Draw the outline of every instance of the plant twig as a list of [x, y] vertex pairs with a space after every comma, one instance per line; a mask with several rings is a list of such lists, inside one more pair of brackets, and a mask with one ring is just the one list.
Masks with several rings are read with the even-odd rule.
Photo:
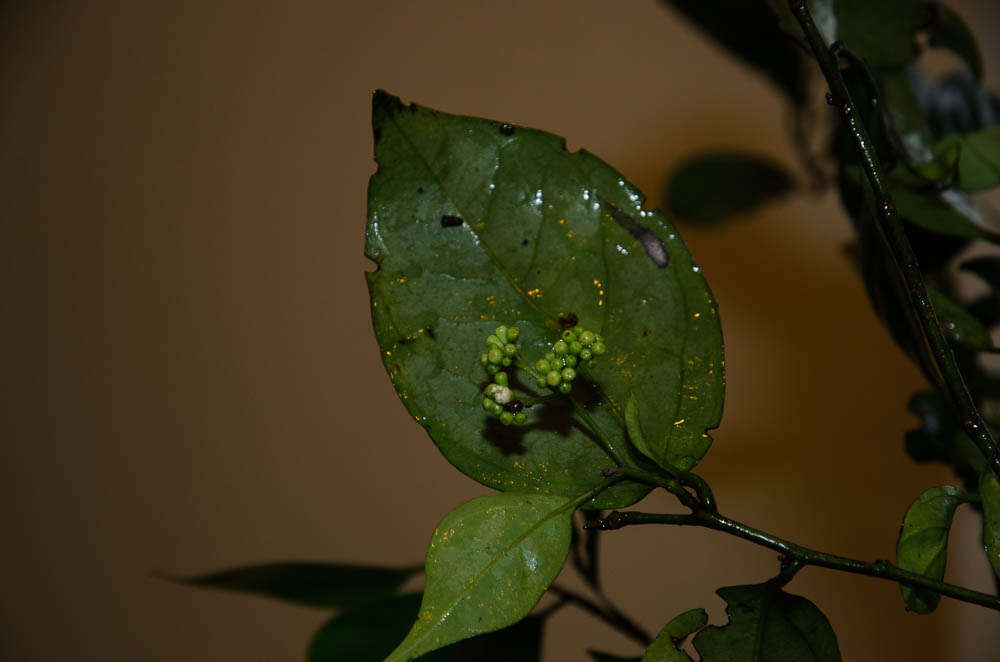
[[815, 550], [793, 543], [726, 517], [720, 514], [701, 510], [688, 514], [658, 514], [633, 511], [614, 511], [598, 522], [597, 527], [607, 530], [613, 530], [633, 525], [648, 524], [688, 525], [718, 530], [780, 552], [784, 557], [803, 566], [812, 565], [888, 580], [916, 588], [924, 588], [949, 597], [1000, 611], [1000, 597], [936, 580], [903, 569], [885, 560], [866, 562]]
[[554, 594], [564, 601], [578, 606], [611, 625], [646, 648], [652, 641], [651, 635], [643, 628], [611, 605], [609, 610], [608, 605], [603, 606], [599, 605], [583, 595], [554, 584], [548, 588]]
[[954, 355], [948, 344], [928, 295], [917, 259], [910, 245], [897, 209], [882, 178], [879, 162], [865, 126], [844, 82], [836, 56], [825, 43], [813, 20], [805, 0], [790, 0], [789, 5], [800, 25], [815, 56], [844, 122], [855, 143], [869, 189], [876, 202], [874, 213], [876, 224], [894, 262], [906, 285], [911, 306], [917, 315], [954, 409], [958, 415], [964, 429], [983, 454], [992, 473], [1000, 480], [1000, 452], [968, 389]]

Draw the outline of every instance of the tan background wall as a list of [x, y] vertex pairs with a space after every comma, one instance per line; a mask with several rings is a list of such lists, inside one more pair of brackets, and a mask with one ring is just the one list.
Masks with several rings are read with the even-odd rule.
[[[401, 564], [419, 560], [437, 518], [484, 489], [451, 469], [397, 401], [379, 362], [370, 327], [362, 250], [366, 181], [373, 170], [368, 102], [375, 86], [436, 108], [549, 129], [603, 157], [651, 195], [659, 191], [665, 171], [694, 148], [734, 146], [761, 150], [795, 167], [779, 97], [656, 2], [371, 3], [12, 2], [0, 14], [0, 208], [11, 292], [3, 300], [7, 373], [0, 506], [3, 521], [0, 656], [6, 660], [298, 660], [322, 613], [262, 600], [180, 588], [150, 578], [151, 570], [191, 573], [252, 561], [295, 558]], [[901, 513], [922, 488], [952, 480], [943, 468], [909, 463], [902, 450], [901, 433], [914, 422], [903, 407], [922, 381], [880, 330], [840, 249], [850, 232], [834, 197], [802, 194], [720, 231], [684, 231], [721, 304], [730, 377], [726, 416], [702, 468], [728, 514], [816, 547], [867, 559], [891, 557]], [[683, 609], [703, 605], [722, 618], [717, 586], [762, 580], [775, 570], [774, 554], [710, 531], [649, 528], [610, 533], [604, 546], [610, 592], [652, 630]], [[945, 600], [932, 616], [904, 615], [895, 585], [811, 568], [791, 584], [822, 606], [837, 629], [845, 660], [989, 660], [1000, 643], [998, 615]], [[622, 637], [568, 609], [551, 622], [546, 661], [583, 660], [586, 645], [635, 653]], [[975, 519], [959, 517], [950, 579], [988, 587], [989, 572], [975, 546]], [[993, 88], [999, 86], [994, 2], [959, 3], [981, 35]]]

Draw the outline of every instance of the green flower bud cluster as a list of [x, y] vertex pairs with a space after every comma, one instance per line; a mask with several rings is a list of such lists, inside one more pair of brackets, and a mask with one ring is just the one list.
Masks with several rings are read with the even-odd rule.
[[487, 352], [482, 354], [480, 358], [481, 363], [491, 375], [497, 374], [502, 368], [510, 366], [517, 350], [514, 344], [519, 336], [519, 328], [515, 326], [508, 327], [501, 325], [486, 339]]
[[553, 344], [552, 351], [546, 354], [544, 358], [537, 361], [534, 367], [538, 374], [537, 383], [541, 388], [546, 386], [559, 390], [560, 393], [567, 394], [572, 391], [572, 383], [577, 376], [576, 368], [582, 362], [586, 362], [587, 367], [592, 367], [592, 357], [606, 353], [606, 347], [602, 337], [580, 327], [564, 330], [560, 339]]
[[488, 351], [480, 356], [480, 362], [493, 377], [493, 381], [484, 388], [483, 410], [499, 417], [501, 423], [505, 425], [524, 424], [527, 419], [522, 401], [516, 399], [509, 385], [508, 375], [500, 368], [510, 366], [516, 353], [515, 342], [519, 336], [519, 327], [499, 326], [486, 340]]

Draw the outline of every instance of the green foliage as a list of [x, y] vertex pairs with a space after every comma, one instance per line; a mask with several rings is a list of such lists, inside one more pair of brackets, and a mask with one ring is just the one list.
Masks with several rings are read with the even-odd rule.
[[[336, 616], [323, 625], [310, 642], [306, 662], [381, 662], [407, 633], [417, 616], [422, 596], [418, 593], [399, 596]], [[471, 660], [482, 662], [506, 662], [511, 659], [520, 662], [539, 662], [543, 618], [529, 617], [510, 627], [462, 641], [434, 651], [420, 657], [421, 662], [465, 662]]]
[[769, 159], [750, 154], [732, 153], [717, 153], [695, 156], [682, 163], [673, 174], [668, 184], [667, 195], [668, 211], [678, 218], [692, 221], [711, 222], [719, 221], [738, 213], [748, 212], [765, 203], [789, 192], [794, 183], [782, 168]]
[[[712, 439], [704, 432], [719, 422], [724, 387], [721, 336], [714, 298], [675, 228], [660, 213], [643, 210], [642, 197], [617, 172], [586, 152], [568, 153], [559, 137], [538, 131], [402, 105], [398, 99], [381, 92], [375, 95], [376, 159], [381, 167], [370, 183], [367, 253], [380, 267], [369, 276], [374, 324], [386, 368], [406, 407], [455, 466], [477, 481], [496, 489], [574, 495], [594, 487], [612, 461], [594, 440], [578, 411], [562, 400], [546, 400], [531, 379], [511, 374], [512, 386], [526, 404], [527, 426], [492, 428], [484, 418], [478, 394], [485, 384], [478, 361], [482, 339], [496, 324], [516, 324], [521, 330], [519, 349], [529, 365], [540, 359], [570, 318], [606, 338], [608, 354], [584, 375], [601, 389], [577, 389], [572, 396], [613, 446], [625, 444], [622, 413], [628, 394], [633, 391], [645, 416], [644, 430], [661, 457], [679, 469], [690, 469], [706, 452]], [[593, 507], [618, 507], [632, 503], [649, 488], [625, 481], [599, 497]], [[442, 218], [460, 218], [461, 224], [442, 223]]]
[[427, 581], [417, 620], [401, 644], [386, 658], [386, 662], [404, 662], [457, 641], [512, 625], [529, 613], [561, 569], [570, 545], [573, 511], [578, 504], [571, 499], [555, 496], [506, 493], [481, 497], [468, 502], [449, 513], [437, 526], [428, 549], [426, 564]]
[[[946, 567], [948, 536], [954, 511], [959, 504], [970, 501], [969, 495], [951, 486], [929, 488], [919, 496], [907, 510], [897, 543], [897, 558], [899, 567], [939, 580], [943, 578]], [[915, 589], [901, 584], [902, 594], [907, 610], [922, 614], [929, 613], [935, 609], [940, 599], [938, 594], [925, 589]]]
[[993, 188], [1000, 185], [1000, 126], [995, 126], [977, 132], [963, 135], [952, 135], [939, 142], [935, 147], [935, 154], [958, 154], [957, 169], [957, 184], [959, 188], [969, 191], [975, 191]]
[[730, 622], [724, 626], [710, 626], [700, 631], [695, 637], [693, 643], [703, 662], [720, 662], [732, 660], [755, 660], [761, 662], [839, 662], [841, 658], [835, 634], [820, 610], [807, 599], [784, 592], [776, 583], [768, 582], [763, 584], [723, 587], [716, 592], [727, 602], [726, 612]]
[[707, 614], [703, 609], [697, 608], [682, 613], [667, 623], [661, 630], [642, 658], [642, 662], [691, 662], [690, 656], [679, 648], [680, 644], [692, 634], [706, 625], [708, 620]]
[[994, 476], [988, 472], [984, 471], [981, 476], [979, 484], [979, 491], [982, 501], [984, 522], [983, 527], [983, 544], [990, 563], [997, 577], [1000, 578], [1000, 484]]

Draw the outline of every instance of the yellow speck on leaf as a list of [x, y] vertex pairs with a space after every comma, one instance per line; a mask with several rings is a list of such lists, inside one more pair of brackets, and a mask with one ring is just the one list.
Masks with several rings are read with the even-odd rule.
[[686, 419], [683, 419], [683, 418], [674, 422], [673, 425], [679, 425], [684, 423]]

